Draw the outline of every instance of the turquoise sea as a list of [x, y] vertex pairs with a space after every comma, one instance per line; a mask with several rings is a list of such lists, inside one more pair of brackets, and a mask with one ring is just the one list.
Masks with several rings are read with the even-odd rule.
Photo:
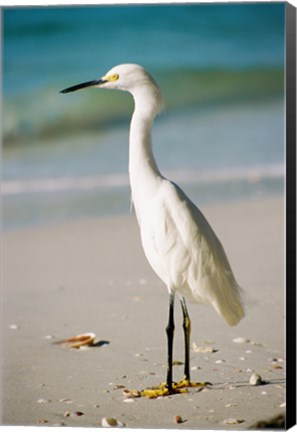
[[285, 2], [276, 3], [194, 4], [58, 7], [14, 7], [2, 9], [3, 36], [2, 73], [3, 77], [2, 166], [3, 228], [9, 229], [38, 224], [50, 223], [82, 217], [93, 217], [129, 212], [130, 201], [127, 171], [128, 161], [128, 128], [133, 105], [130, 94], [90, 89], [62, 96], [58, 91], [72, 85], [100, 77], [118, 63], [139, 63], [149, 70], [160, 85], [165, 101], [165, 110], [156, 120], [153, 133], [155, 155], [162, 173], [179, 183], [197, 205], [226, 201], [257, 198], [284, 193], [285, 110], [284, 106], [285, 30]]

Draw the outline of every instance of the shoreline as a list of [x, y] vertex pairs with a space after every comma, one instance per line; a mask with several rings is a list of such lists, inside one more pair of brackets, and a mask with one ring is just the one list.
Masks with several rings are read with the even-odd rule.
[[[109, 189], [109, 197], [106, 202], [106, 190], [92, 189], [85, 192], [83, 190], [61, 192], [47, 195], [37, 194], [23, 194], [16, 197], [4, 197], [3, 201], [4, 213], [2, 228], [3, 233], [29, 229], [40, 228], [54, 225], [65, 224], [69, 222], [111, 218], [129, 216], [135, 212], [131, 207], [129, 185]], [[178, 182], [191, 201], [201, 209], [210, 207], [237, 204], [248, 202], [256, 202], [262, 200], [283, 198], [284, 179], [277, 179], [274, 191], [265, 190], [265, 185], [260, 185], [256, 170], [247, 183], [251, 185], [251, 190], [247, 191], [242, 196], [234, 187], [232, 198], [230, 190], [226, 196], [222, 195], [219, 199], [219, 183], [210, 191], [203, 190], [203, 182], [198, 190], [196, 183]], [[212, 193], [216, 198], [212, 200], [208, 197]], [[259, 192], [253, 189], [255, 183]]]
[[[247, 309], [246, 317], [237, 327], [231, 328], [224, 324], [211, 307], [188, 304], [192, 323], [191, 347], [193, 342], [200, 345], [207, 342], [217, 350], [210, 353], [198, 353], [191, 349], [192, 378], [196, 381], [207, 380], [214, 384], [210, 390], [152, 400], [140, 398], [126, 404], [121, 387], [141, 389], [164, 381], [166, 370], [166, 345], [165, 328], [167, 320], [168, 297], [166, 288], [149, 267], [142, 251], [135, 215], [126, 215], [78, 220], [37, 227], [12, 230], [3, 233], [3, 383], [3, 424], [8, 425], [35, 425], [100, 426], [102, 417], [115, 417], [129, 428], [179, 428], [245, 430], [254, 423], [285, 411], [284, 294], [284, 197], [277, 197], [237, 202], [206, 205], [201, 208], [223, 244], [239, 283], [243, 287]], [[85, 332], [94, 332], [98, 341], [107, 342], [86, 350], [70, 350], [53, 342]], [[183, 361], [183, 344], [180, 309], [175, 305], [176, 329], [174, 352], [174, 360]], [[253, 371], [261, 375], [265, 385], [251, 386], [248, 381]], [[183, 366], [174, 366], [174, 379], [182, 379]], [[223, 422], [230, 417], [240, 420], [239, 424], [227, 425]], [[177, 414], [187, 421], [177, 425], [173, 419]], [[65, 416], [65, 412], [84, 412], [82, 416]], [[243, 343], [234, 343], [235, 338], [242, 338]]]

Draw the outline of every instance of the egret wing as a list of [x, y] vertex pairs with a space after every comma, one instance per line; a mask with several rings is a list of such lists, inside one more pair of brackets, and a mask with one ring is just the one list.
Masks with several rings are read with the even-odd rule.
[[181, 273], [182, 279], [175, 276], [175, 280], [184, 281], [184, 290], [190, 287], [191, 295], [196, 301], [212, 304], [220, 315], [231, 325], [235, 325], [244, 315], [241, 290], [235, 279], [227, 257], [222, 245], [204, 216], [201, 212], [178, 186], [171, 182], [167, 182], [163, 185], [166, 189], [164, 206], [166, 210], [168, 223], [173, 233], [174, 243], [172, 247], [170, 268], [175, 269], [177, 273]]

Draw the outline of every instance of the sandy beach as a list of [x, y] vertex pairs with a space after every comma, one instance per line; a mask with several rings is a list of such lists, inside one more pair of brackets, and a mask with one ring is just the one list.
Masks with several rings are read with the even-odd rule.
[[[228, 327], [211, 308], [189, 303], [189, 311], [192, 321], [191, 343], [213, 347], [215, 352], [200, 353], [191, 348], [192, 380], [197, 381], [210, 381], [213, 386], [202, 391], [150, 400], [145, 398], [127, 399], [123, 394], [123, 388], [140, 390], [164, 381], [166, 372], [166, 339], [165, 328], [167, 321], [168, 299], [167, 289], [150, 268], [142, 252], [137, 224], [134, 215], [76, 221], [55, 225], [14, 230], [3, 233], [2, 266], [2, 295], [3, 400], [2, 425], [21, 425], [99, 427], [103, 417], [113, 417], [122, 422], [129, 428], [163, 428], [245, 430], [259, 420], [266, 419], [285, 411], [284, 294], [284, 214], [282, 197], [275, 197], [249, 201], [211, 205], [201, 208], [224, 245], [238, 281], [244, 290], [247, 312], [243, 321], [236, 327]], [[54, 342], [86, 332], [95, 332], [98, 343], [87, 349], [70, 349]], [[183, 363], [183, 338], [180, 305], [176, 302], [174, 360]], [[249, 385], [253, 370], [262, 377], [263, 383], [257, 386]], [[183, 365], [175, 365], [174, 380], [180, 380], [183, 374]], [[179, 414], [184, 422], [177, 424], [173, 419]]]

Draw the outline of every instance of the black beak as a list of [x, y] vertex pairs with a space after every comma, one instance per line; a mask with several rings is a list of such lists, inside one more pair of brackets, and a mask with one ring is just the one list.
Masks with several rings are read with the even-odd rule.
[[65, 89], [61, 90], [60, 93], [67, 93], [71, 92], [88, 87], [91, 87], [97, 85], [103, 84], [108, 81], [102, 79], [98, 79], [100, 80], [94, 80], [79, 84], [75, 85]]

